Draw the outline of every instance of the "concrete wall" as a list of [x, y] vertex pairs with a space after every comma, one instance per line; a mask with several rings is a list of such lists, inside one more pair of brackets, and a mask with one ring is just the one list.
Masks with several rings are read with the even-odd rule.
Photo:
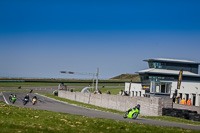
[[58, 96], [64, 98], [77, 101], [102, 107], [106, 108], [113, 109], [126, 112], [125, 111], [129, 108], [132, 108], [139, 104], [141, 105], [141, 112], [140, 110], [141, 115], [150, 116], [161, 116], [162, 114], [162, 109], [163, 107], [168, 108], [172, 108], [172, 99], [168, 99], [157, 97], [145, 98], [147, 97], [133, 97], [117, 95], [99, 94], [93, 94], [76, 92], [60, 91], [58, 93]]
[[197, 111], [198, 114], [200, 114], [200, 107], [198, 106], [184, 105], [173, 103], [173, 108], [180, 109], [184, 109], [188, 110]]

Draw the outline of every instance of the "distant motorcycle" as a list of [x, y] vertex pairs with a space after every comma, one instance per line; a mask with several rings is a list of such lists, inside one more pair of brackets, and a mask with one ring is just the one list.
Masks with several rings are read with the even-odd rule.
[[12, 102], [12, 96], [9, 96], [9, 101]]
[[28, 99], [24, 98], [23, 104], [26, 105], [28, 103]]
[[34, 106], [37, 102], [37, 99], [35, 98], [32, 99], [32, 103]]
[[131, 109], [130, 107], [123, 116], [124, 118], [128, 118], [126, 117], [130, 118], [135, 119], [139, 116], [137, 115], [140, 114], [140, 105], [138, 104], [135, 108]]
[[13, 96], [11, 102], [14, 104], [16, 100], [16, 99], [15, 95], [14, 98]]
[[10, 94], [9, 97], [9, 101], [12, 102], [12, 100], [13, 94]]

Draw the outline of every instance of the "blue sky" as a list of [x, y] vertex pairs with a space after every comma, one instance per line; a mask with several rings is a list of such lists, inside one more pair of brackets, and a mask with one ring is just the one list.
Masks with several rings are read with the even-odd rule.
[[64, 70], [79, 72], [86, 72], [95, 73], [98, 66], [100, 70], [100, 78], [105, 79], [125, 73], [134, 73], [140, 70], [148, 68], [147, 62], [143, 62], [144, 59], [155, 58], [166, 58], [192, 60], [200, 63], [200, 7], [199, 9], [200, 1], [196, 0], [175, 0], [177, 1], [169, 0], [164, 1], [156, 0], [143, 0], [139, 1], [129, 0], [122, 1], [114, 0], [107, 1], [101, 0], [97, 1], [91, 0], [80, 1], [76, 0], [72, 1], [60, 0], [61, 1], [45, 0], [41, 1], [37, 0], [28, 1], [24, 0], [14, 1], [0, 1], [0, 76], [15, 77], [35, 77], [58, 78], [92, 78], [88, 76], [60, 74], [59, 71]]

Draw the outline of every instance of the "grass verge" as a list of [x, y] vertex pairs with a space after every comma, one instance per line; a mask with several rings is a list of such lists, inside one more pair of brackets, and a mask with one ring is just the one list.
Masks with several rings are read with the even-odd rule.
[[186, 132], [199, 133], [199, 131], [193, 130], [184, 129], [180, 128], [166, 127], [157, 126], [141, 124], [125, 122], [118, 121], [114, 120], [98, 118], [91, 118], [77, 115], [73, 115], [56, 112], [47, 111], [41, 110], [37, 110], [28, 108], [24, 108], [8, 105], [2, 102], [0, 102], [0, 127], [1, 133], [13, 132], [22, 133], [20, 132], [36, 133], [34, 132], [42, 133], [46, 132], [51, 133], [57, 132], [58, 133], [68, 132], [73, 133], [79, 132], [84, 133], [102, 133], [125, 132], [151, 132], [158, 133], [162, 132], [165, 133], [172, 132], [181, 133]]
[[178, 118], [167, 116], [141, 116], [141, 118], [149, 119], [163, 121], [167, 121], [171, 122], [180, 123], [192, 125], [199, 125], [200, 127], [200, 122], [189, 120]]

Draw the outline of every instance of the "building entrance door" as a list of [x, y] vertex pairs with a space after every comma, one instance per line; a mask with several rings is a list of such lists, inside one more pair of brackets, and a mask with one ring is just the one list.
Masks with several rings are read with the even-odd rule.
[[197, 95], [193, 94], [193, 106], [195, 106], [196, 100], [196, 96]]
[[186, 94], [186, 100], [187, 102], [189, 98], [189, 94]]
[[161, 83], [161, 93], [165, 93], [165, 83]]

